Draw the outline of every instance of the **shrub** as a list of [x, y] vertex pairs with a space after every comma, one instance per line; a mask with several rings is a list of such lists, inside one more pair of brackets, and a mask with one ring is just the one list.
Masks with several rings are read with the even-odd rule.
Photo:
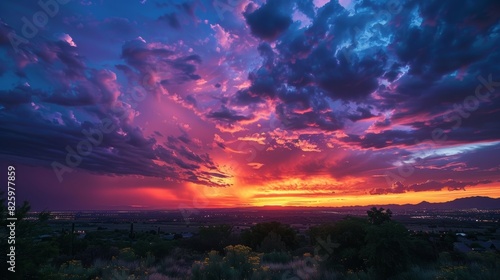
[[83, 280], [92, 279], [98, 276], [98, 270], [92, 267], [88, 268], [83, 267], [80, 261], [72, 260], [60, 266], [58, 270], [51, 266], [43, 266], [40, 270], [41, 279], [60, 280], [67, 280], [65, 279], [74, 280]]
[[[257, 224], [248, 230], [242, 232], [242, 239], [244, 243], [254, 249], [257, 249], [270, 234], [273, 233], [279, 237], [281, 242], [285, 245], [285, 250], [294, 249], [297, 245], [298, 241], [297, 238], [296, 231], [289, 226], [278, 222], [266, 222]], [[271, 251], [275, 248], [271, 248], [270, 247]]]
[[363, 252], [367, 259], [368, 266], [372, 268], [381, 279], [385, 279], [405, 270], [409, 264], [409, 251], [408, 253], [409, 244], [408, 231], [403, 225], [393, 222], [384, 222], [383, 224], [371, 226], [365, 239], [367, 244]]
[[252, 251], [251, 248], [243, 245], [231, 245], [224, 248], [225, 256], [221, 256], [217, 251], [211, 251], [202, 262], [197, 261], [193, 264], [191, 272], [193, 280], [200, 280], [225, 279], [230, 280], [249, 279], [253, 279], [253, 277], [264, 277], [259, 279], [268, 279], [270, 278], [264, 275], [268, 268], [268, 267], [260, 267], [261, 260], [261, 256]]
[[118, 256], [119, 259], [127, 261], [132, 261], [136, 260], [137, 257], [133, 249], [129, 247], [127, 247], [120, 250], [120, 254]]
[[268, 263], [284, 263], [282, 264], [292, 261], [292, 255], [291, 257], [290, 253], [284, 252], [277, 252], [276, 251], [269, 253], [265, 253], [263, 256], [262, 261]]

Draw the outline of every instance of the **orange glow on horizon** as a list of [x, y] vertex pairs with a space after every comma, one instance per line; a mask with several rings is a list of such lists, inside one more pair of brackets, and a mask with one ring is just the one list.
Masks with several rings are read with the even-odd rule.
[[233, 187], [221, 188], [217, 188], [203, 187], [192, 185], [189, 190], [193, 192], [193, 199], [192, 208], [225, 208], [255, 206], [295, 206], [328, 207], [357, 206], [395, 204], [417, 204], [423, 201], [434, 203], [441, 202], [445, 202], [464, 197], [479, 196], [486, 196], [494, 198], [500, 198], [498, 191], [499, 185], [489, 185], [471, 187], [464, 191], [449, 191], [445, 190], [437, 191], [408, 192], [404, 193], [379, 195], [371, 195], [367, 193], [353, 194], [346, 193], [342, 194], [329, 193], [311, 189], [309, 193], [302, 190], [280, 190], [266, 191], [266, 187], [257, 188], [248, 186], [237, 188]]
[[[131, 207], [140, 206], [148, 209], [225, 208], [273, 206], [292, 207], [296, 206], [305, 207], [332, 207], [400, 204], [417, 204], [423, 201], [434, 203], [445, 202], [464, 197], [479, 196], [486, 196], [494, 198], [500, 198], [499, 187], [498, 183], [466, 188], [466, 191], [449, 191], [444, 189], [440, 191], [433, 191], [411, 192], [392, 194], [374, 195], [364, 192], [345, 189], [341, 191], [343, 186], [342, 182], [331, 182], [332, 189], [325, 188], [322, 184], [326, 178], [319, 177], [314, 179], [308, 180], [297, 178], [292, 178], [279, 182], [271, 182], [264, 186], [249, 185], [238, 187], [212, 187], [202, 186], [191, 183], [186, 184], [180, 189], [169, 189], [159, 186], [150, 186], [141, 188], [125, 189], [102, 189], [99, 195], [103, 200], [119, 199]], [[287, 185], [288, 189], [276, 189], [280, 184]], [[349, 179], [350, 183], [363, 181], [360, 179]]]
[[268, 205], [285, 206], [300, 206], [323, 207], [361, 206], [374, 205], [401, 204], [417, 204], [423, 201], [434, 203], [441, 202], [445, 202], [464, 197], [479, 196], [486, 196], [494, 198], [500, 198], [500, 194], [496, 191], [489, 188], [474, 188], [466, 191], [434, 191], [412, 192], [397, 194], [375, 195], [366, 194], [364, 195], [343, 195], [332, 197], [320, 196], [316, 197], [284, 196], [282, 197], [260, 198], [251, 203], [254, 206], [264, 206]]

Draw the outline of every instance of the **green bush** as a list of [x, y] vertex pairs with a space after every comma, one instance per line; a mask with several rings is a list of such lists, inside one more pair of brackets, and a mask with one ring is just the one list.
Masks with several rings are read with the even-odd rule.
[[99, 275], [98, 269], [94, 267], [84, 268], [79, 260], [72, 260], [62, 265], [57, 269], [55, 267], [48, 265], [42, 266], [39, 271], [41, 280], [84, 280], [93, 279]]
[[393, 222], [385, 222], [379, 225], [374, 225], [370, 227], [365, 238], [366, 246], [363, 251], [363, 253], [366, 257], [368, 267], [373, 269], [380, 279], [385, 279], [403, 271], [407, 268], [410, 262], [410, 256], [408, 251], [409, 245], [409, 238], [407, 229], [401, 224]]
[[[254, 226], [248, 230], [242, 231], [242, 239], [245, 244], [246, 245], [256, 250], [263, 245], [264, 240], [265, 249], [264, 247], [263, 249], [272, 251], [278, 249], [278, 250], [285, 249], [289, 250], [293, 249], [297, 246], [298, 242], [296, 231], [288, 225], [277, 222], [266, 222], [262, 223], [259, 223]], [[279, 244], [276, 245], [280, 248], [273, 248], [272, 246], [268, 246], [270, 240], [277, 240], [279, 236]], [[269, 236], [274, 235], [276, 236]]]
[[262, 258], [262, 261], [266, 263], [283, 263], [281, 264], [289, 263], [293, 259], [290, 253], [286, 252], [277, 252], [276, 251], [269, 253], [265, 253]]
[[268, 269], [268, 266], [261, 266], [261, 256], [252, 251], [250, 247], [239, 245], [232, 246], [231, 245], [224, 248], [225, 256], [221, 256], [217, 251], [211, 251], [203, 262], [197, 261], [193, 264], [191, 272], [193, 280], [213, 280], [224, 279], [228, 280], [251, 279], [259, 274], [260, 279], [269, 279], [263, 276]]
[[122, 249], [121, 249], [119, 254], [118, 257], [119, 259], [127, 261], [133, 261], [137, 259], [137, 257], [133, 249], [129, 247], [127, 247]]

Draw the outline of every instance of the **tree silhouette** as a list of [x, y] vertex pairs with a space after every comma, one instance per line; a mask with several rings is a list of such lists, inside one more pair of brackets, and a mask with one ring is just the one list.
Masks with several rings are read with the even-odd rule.
[[362, 255], [366, 259], [368, 268], [371, 268], [376, 274], [378, 279], [387, 279], [408, 268], [410, 260], [409, 250], [410, 242], [408, 231], [404, 226], [396, 222], [385, 222], [379, 225], [372, 225], [368, 230], [365, 239], [366, 244], [362, 251]]
[[367, 211], [368, 217], [369, 220], [371, 224], [378, 225], [382, 224], [383, 222], [390, 221], [392, 216], [392, 211], [389, 209], [379, 208], [378, 210], [376, 207], [372, 207], [371, 209]]
[[281, 240], [281, 236], [277, 234], [274, 232], [270, 232], [263, 240], [259, 246], [258, 245], [257, 250], [260, 252], [267, 252], [265, 253], [276, 251], [286, 251], [286, 244]]
[[245, 244], [248, 245], [254, 249], [258, 249], [269, 234], [273, 233], [280, 238], [281, 242], [286, 246], [286, 249], [293, 249], [297, 244], [297, 236], [295, 230], [288, 225], [274, 221], [272, 222], [267, 222], [259, 223], [247, 230], [242, 233], [242, 238]]
[[[361, 253], [366, 245], [365, 239], [368, 229], [371, 225], [364, 219], [352, 217], [347, 217], [342, 220], [338, 221], [333, 224], [326, 224], [313, 227], [310, 230], [310, 235], [313, 239], [312, 242], [315, 248], [319, 248], [318, 253], [322, 254], [322, 257], [325, 261], [324, 265], [330, 269], [348, 271], [357, 271], [365, 269], [365, 261]], [[318, 242], [326, 239], [326, 242]], [[323, 243], [332, 244], [327, 246]]]

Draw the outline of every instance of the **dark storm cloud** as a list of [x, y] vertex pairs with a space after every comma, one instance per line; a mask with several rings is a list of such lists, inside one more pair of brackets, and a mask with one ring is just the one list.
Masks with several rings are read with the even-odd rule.
[[413, 191], [417, 192], [422, 191], [437, 191], [441, 190], [446, 187], [450, 190], [465, 190], [466, 185], [467, 186], [476, 185], [479, 183], [469, 182], [458, 182], [453, 180], [450, 180], [442, 182], [434, 181], [426, 181], [426, 182], [409, 185], [407, 188], [409, 191]]
[[296, 109], [301, 107], [297, 107], [293, 104], [279, 104], [276, 108], [276, 113], [284, 126], [288, 129], [297, 130], [306, 128], [311, 127], [316, 128], [316, 127], [324, 130], [331, 131], [340, 129], [343, 125], [336, 114], [332, 112], [326, 112], [316, 111], [312, 110], [298, 113]]
[[215, 119], [228, 122], [230, 123], [235, 122], [246, 120], [250, 120], [253, 119], [253, 116], [246, 116], [239, 114], [235, 111], [230, 109], [223, 105], [218, 111], [212, 111], [207, 114], [207, 118]]
[[357, 107], [354, 113], [351, 114], [346, 117], [355, 122], [357, 121], [366, 119], [374, 117], [375, 115], [371, 113], [370, 108]]
[[105, 28], [110, 30], [118, 35], [123, 34], [133, 34], [137, 32], [137, 31], [134, 26], [134, 25], [130, 20], [126, 18], [116, 17], [110, 17], [112, 18], [107, 18], [102, 24], [101, 28]]
[[85, 80], [75, 81], [74, 80], [71, 88], [66, 87], [55, 91], [51, 94], [42, 98], [41, 100], [48, 103], [66, 106], [84, 106], [100, 104], [104, 104], [110, 106], [116, 101], [120, 92], [116, 89], [109, 88], [109, 82], [114, 82], [117, 76], [112, 71], [106, 70], [93, 70], [87, 70], [89, 76]]
[[58, 40], [56, 41], [51, 41], [45, 42], [41, 44], [34, 51], [38, 58], [41, 58], [43, 62], [49, 65], [55, 66], [57, 63], [61, 63], [64, 67], [59, 75], [65, 78], [68, 83], [72, 80], [85, 79], [85, 71], [87, 67], [84, 62], [82, 57], [79, 55], [77, 47], [71, 45], [67, 42], [62, 40]]
[[[264, 62], [249, 74], [250, 87], [236, 92], [230, 104], [242, 106], [262, 103], [266, 99], [276, 100], [275, 112], [286, 128], [299, 130], [309, 127], [316, 127], [326, 130], [344, 129], [346, 120], [357, 122], [377, 116], [380, 111], [393, 110], [393, 114], [375, 123], [375, 127], [386, 129], [380, 133], [369, 133], [365, 135], [351, 135], [346, 141], [359, 144], [362, 148], [382, 148], [394, 145], [409, 146], [432, 137], [432, 131], [437, 128], [446, 129], [456, 121], [452, 115], [456, 106], [474, 93], [479, 83], [477, 76], [500, 73], [500, 66], [490, 62], [500, 60], [498, 28], [499, 4], [494, 1], [485, 1], [477, 5], [472, 2], [463, 3], [468, 9], [455, 9], [455, 1], [412, 1], [397, 3], [388, 3], [384, 1], [363, 1], [355, 4], [356, 13], [350, 14], [335, 1], [328, 3], [313, 13], [310, 6], [303, 1], [296, 1], [296, 7], [312, 19], [312, 24], [303, 28], [291, 23], [279, 37], [260, 36], [261, 39], [276, 39], [276, 48], [264, 43], [257, 47]], [[482, 103], [474, 113], [448, 135], [453, 141], [464, 142], [497, 139], [500, 132], [494, 122], [496, 111], [491, 108], [497, 104], [497, 95], [492, 94], [490, 104]], [[248, 20], [248, 15], [266, 13], [273, 16], [279, 14], [276, 8], [284, 3], [277, 1], [269, 1], [252, 13], [247, 13], [247, 22], [255, 34], [255, 28], [266, 25], [264, 20], [259, 26]], [[331, 101], [352, 102], [355, 111], [345, 112], [331, 106]], [[390, 130], [393, 123], [409, 125], [409, 130]], [[392, 83], [391, 88], [381, 83], [381, 79]], [[447, 112], [448, 118], [442, 117]]]
[[236, 93], [231, 101], [234, 105], [241, 106], [263, 103], [265, 101], [262, 97], [257, 94], [253, 93], [248, 89], [243, 89], [245, 90], [240, 90], [236, 92]]
[[[419, 76], [407, 75], [397, 82], [397, 88], [395, 92], [383, 90], [379, 92], [383, 98], [379, 103], [379, 108], [383, 109], [398, 108], [393, 117], [394, 120], [409, 117], [423, 113], [437, 114], [449, 109], [453, 109], [455, 104], [461, 105], [470, 96], [477, 96], [476, 92], [479, 86], [479, 92], [480, 96], [488, 96], [488, 98], [481, 98], [480, 102], [485, 103], [494, 98], [495, 94], [486, 89], [483, 81], [488, 80], [489, 75], [492, 75], [492, 86], [496, 86], [500, 85], [500, 72], [485, 67], [476, 75], [467, 75], [460, 79], [456, 77], [444, 77], [437, 81], [429, 81]], [[498, 54], [492, 55], [487, 59], [496, 59]], [[481, 61], [480, 64], [485, 63]], [[488, 72], [490, 70], [495, 72]]]
[[184, 100], [189, 104], [195, 107], [197, 107], [197, 102], [195, 98], [191, 95], [187, 95]]
[[340, 129], [343, 127], [342, 116], [336, 112], [331, 110], [328, 103], [317, 89], [317, 88], [309, 86], [310, 87], [282, 87], [279, 89], [278, 96], [282, 102], [276, 106], [276, 114], [286, 128], [293, 129], [301, 129], [309, 127], [318, 127], [321, 129], [331, 131]]
[[[477, 101], [477, 109], [473, 111], [464, 110], [463, 100], [447, 107], [442, 105], [441, 115], [428, 119], [418, 120], [417, 116], [413, 119], [412, 114], [404, 113], [405, 117], [409, 119], [405, 124], [411, 126], [412, 130], [385, 130], [379, 133], [367, 133], [362, 136], [356, 135], [352, 135], [342, 140], [348, 143], [355, 143], [364, 148], [375, 148], [377, 149], [396, 146], [412, 146], [418, 143], [423, 142], [433, 143], [439, 146], [448, 143], [461, 143], [463, 144], [477, 142], [499, 140], [500, 128], [496, 120], [500, 118], [500, 112], [496, 109], [500, 104], [500, 98], [496, 95], [492, 95], [492, 100], [483, 102]], [[425, 104], [417, 104], [418, 101], [413, 104], [415, 108], [419, 108], [414, 115], [429, 112], [434, 108], [439, 109], [429, 102], [427, 105], [428, 110], [424, 110]], [[378, 127], [390, 127], [390, 122], [388, 118], [383, 121], [374, 124]]]
[[169, 63], [174, 69], [178, 70], [186, 75], [186, 80], [193, 79], [191, 80], [196, 80], [201, 79], [199, 75], [195, 74], [196, 70], [196, 64], [200, 64], [202, 61], [201, 62], [201, 57], [198, 55], [188, 55], [190, 56], [181, 57], [169, 62]]
[[[85, 138], [81, 130], [96, 128], [89, 123], [78, 124], [70, 115], [62, 114], [59, 121], [47, 119], [41, 112], [26, 105], [2, 113], [1, 127], [4, 132], [2, 136], [3, 144], [1, 153], [9, 157], [16, 158], [27, 165], [38, 164], [49, 166], [54, 160], [65, 164], [68, 152], [64, 148], [68, 146], [75, 150], [79, 142]], [[161, 176], [165, 171], [151, 161], [154, 157], [154, 153], [150, 149], [153, 144], [152, 140], [141, 139], [131, 131], [130, 135], [122, 136], [115, 132], [106, 135], [103, 139], [103, 143], [97, 147], [94, 147], [92, 153], [81, 162], [79, 168], [102, 174], [135, 174], [149, 176]], [[18, 114], [24, 114], [27, 118], [13, 122]], [[23, 145], [18, 145], [18, 141], [22, 141]]]
[[7, 70], [7, 68], [4, 61], [0, 59], [0, 78]]
[[446, 170], [454, 172], [454, 177], [462, 179], [471, 176], [485, 178], [493, 178], [500, 170], [500, 158], [494, 155], [500, 154], [500, 144], [498, 143], [483, 143], [483, 145], [474, 149], [466, 150], [454, 156], [436, 155], [432, 155], [424, 158], [420, 168], [430, 168], [438, 170]]
[[311, 58], [318, 69], [315, 73], [317, 84], [328, 93], [330, 97], [337, 99], [352, 100], [360, 100], [366, 97], [378, 88], [378, 78], [384, 73], [383, 69], [385, 65], [386, 58], [383, 57], [383, 51], [374, 54], [374, 57], [365, 57], [354, 60], [349, 60], [342, 54], [338, 54], [336, 57], [331, 55], [331, 52], [325, 47], [318, 48], [312, 53]]
[[356, 143], [360, 146], [364, 148], [381, 148], [397, 146], [410, 146], [415, 144], [419, 141], [428, 140], [430, 139], [430, 134], [417, 134], [413, 131], [393, 130], [386, 130], [380, 133], [368, 133], [363, 135], [363, 137], [356, 135], [349, 135], [348, 139], [342, 140], [348, 143]]
[[496, 145], [484, 147], [475, 150], [468, 153], [461, 154], [457, 161], [465, 163], [467, 168], [473, 168], [478, 170], [482, 172], [491, 172], [494, 176], [495, 172], [500, 171], [500, 157], [495, 155], [500, 155], [500, 144], [497, 143]]
[[[219, 174], [216, 166], [207, 154], [197, 154], [184, 145], [174, 145], [169, 148], [159, 146], [153, 138], [144, 136], [140, 129], [121, 125], [116, 121], [112, 122], [116, 129], [108, 133], [102, 133], [102, 142], [98, 145], [93, 146], [92, 151], [87, 155], [82, 157], [81, 163], [76, 168], [99, 174], [137, 175], [167, 178], [182, 181], [188, 179], [182, 175], [186, 171], [201, 175], [199, 181], [190, 179], [190, 181], [207, 185], [218, 185], [210, 182], [209, 178], [200, 169], [200, 164]], [[69, 152], [66, 147], [70, 147], [73, 151], [77, 151], [80, 142], [89, 139], [83, 131], [96, 133], [100, 129], [97, 124], [88, 122], [78, 123], [72, 115], [62, 112], [57, 119], [49, 119], [43, 112], [28, 105], [20, 105], [14, 108], [2, 112], [0, 126], [2, 130], [2, 144], [0, 151], [6, 158], [11, 159], [30, 165], [42, 165], [50, 167], [54, 161], [66, 165]], [[18, 114], [23, 114], [25, 118], [17, 119]], [[98, 139], [97, 134], [93, 134], [94, 139]], [[110, 115], [108, 120], [114, 119]], [[165, 164], [157, 164], [158, 161]], [[19, 145], [20, 140], [23, 144]], [[191, 161], [195, 163], [186, 162]]]
[[392, 168], [394, 159], [408, 155], [409, 153], [403, 150], [393, 150], [391, 151], [378, 152], [366, 151], [357, 151], [345, 156], [332, 160], [330, 156], [319, 157], [313, 160], [306, 161], [298, 165], [297, 170], [306, 174], [325, 173], [337, 179], [342, 178], [356, 174], [358, 176], [369, 173], [378, 172]]
[[[279, 0], [270, 0], [254, 11], [245, 13], [244, 15], [247, 23], [250, 27], [251, 31], [253, 35], [262, 39], [271, 41], [275, 39], [291, 25], [292, 21], [290, 13], [291, 13], [290, 4], [293, 1]], [[247, 9], [251, 9], [250, 5]]]
[[[484, 59], [493, 51], [498, 51], [490, 35], [491, 31], [498, 23], [498, 17], [500, 13], [500, 4], [496, 1], [483, 1], [479, 3], [467, 1], [460, 1], [461, 9], [456, 9], [457, 1], [446, 0], [448, 1], [424, 1], [418, 2], [418, 7], [423, 23], [419, 28], [409, 26], [410, 22], [406, 21], [402, 27], [395, 32], [395, 39], [396, 53], [402, 62], [410, 65], [410, 75], [420, 75], [428, 79], [439, 79], [442, 75], [468, 65], [480, 59]], [[407, 6], [415, 6], [408, 2]]]
[[465, 190], [465, 187], [475, 186], [479, 185], [488, 184], [493, 182], [489, 180], [473, 181], [465, 181], [467, 182], [461, 181], [449, 180], [443, 182], [429, 181], [422, 183], [409, 185], [408, 188], [410, 191], [414, 191], [416, 192], [421, 191], [425, 191], [440, 190], [446, 187], [448, 191], [458, 190]]
[[449, 191], [465, 190], [466, 187], [481, 185], [492, 183], [493, 182], [489, 180], [473, 181], [456, 181], [451, 179], [444, 181], [431, 181], [431, 180], [424, 182], [410, 185], [406, 186], [399, 182], [395, 182], [391, 188], [379, 188], [373, 189], [369, 191], [370, 194], [375, 195], [394, 193], [416, 192], [427, 191], [440, 191], [446, 188]]
[[300, 11], [310, 18], [313, 18], [315, 14], [314, 7], [315, 9], [313, 1], [303, 0], [297, 0], [296, 3], [298, 10]]
[[257, 71], [249, 74], [249, 79], [252, 83], [249, 89], [251, 92], [259, 96], [266, 97], [274, 98], [276, 91], [276, 81], [270, 71], [265, 68], [262, 68]]
[[176, 14], [174, 13], [169, 13], [159, 17], [159, 20], [166, 22], [169, 26], [175, 29], [180, 29], [181, 26]]
[[216, 145], [220, 147], [221, 149], [225, 149], [226, 148], [225, 144], [220, 142], [216, 142]]
[[374, 153], [368, 152], [354, 153], [343, 158], [339, 160], [332, 165], [328, 169], [328, 173], [332, 175], [335, 178], [340, 178], [348, 176], [353, 176], [350, 174], [362, 174], [368, 172], [378, 171], [385, 170], [391, 167], [393, 162], [394, 158], [406, 154], [406, 152], [402, 151], [389, 151], [384, 153]]
[[[220, 179], [222, 174], [208, 154], [199, 151], [186, 133], [178, 137], [178, 142], [168, 147], [161, 146], [152, 136], [144, 136], [142, 130], [131, 124], [130, 118], [137, 113], [129, 104], [122, 102], [125, 97], [116, 75], [112, 70], [91, 68], [86, 65], [78, 47], [67, 42], [63, 39], [45, 40], [38, 44], [26, 46], [30, 50], [9, 59], [15, 64], [24, 63], [43, 68], [46, 82], [50, 86], [43, 89], [35, 88], [28, 83], [21, 83], [13, 89], [0, 89], [0, 127], [2, 131], [2, 146], [0, 152], [5, 159], [28, 165], [39, 165], [54, 168], [54, 163], [58, 163], [56, 172], [61, 178], [77, 169], [104, 175], [134, 175], [165, 178], [176, 181], [186, 181], [211, 186], [221, 186], [225, 185]], [[196, 55], [173, 55], [174, 51], [159, 47], [152, 47], [141, 41], [137, 40], [124, 44], [122, 51], [122, 57], [128, 65], [117, 65], [130, 80], [138, 79], [137, 72], [150, 73], [168, 72], [176, 83], [198, 79], [195, 65], [201, 63], [201, 58]], [[104, 123], [113, 128], [108, 131], [101, 130]], [[213, 182], [210, 173], [218, 174]], [[196, 104], [195, 100], [191, 97], [191, 103]], [[0, 33], [5, 34], [3, 26]], [[92, 142], [92, 138], [101, 140]]]
[[2, 60], [5, 66], [9, 66], [9, 70], [13, 72], [18, 76], [22, 78], [27, 78], [25, 66], [38, 64], [44, 66], [44, 72], [49, 80], [51, 78], [64, 80], [81, 79], [85, 77], [84, 73], [86, 66], [76, 48], [62, 38], [63, 34], [58, 38], [53, 35], [43, 40], [34, 42], [25, 38], [9, 26], [0, 20], [0, 48], [4, 48], [7, 55], [6, 60]]
[[189, 135], [185, 134], [178, 137], [178, 139], [184, 143], [187, 144], [189, 144], [193, 141], [187, 136]]
[[14, 31], [13, 29], [0, 19], [0, 46], [10, 46], [11, 42], [9, 36], [10, 33]]
[[170, 58], [175, 53], [171, 50], [160, 48], [148, 48], [145, 42], [136, 39], [132, 41], [125, 43], [122, 49], [122, 58], [130, 65], [142, 71], [149, 70], [148, 67], [153, 67], [149, 63], [159, 60], [166, 60]]
[[[8, 105], [14, 101], [19, 102], [38, 101], [65, 106], [83, 106], [94, 105], [98, 103], [107, 104], [112, 104], [120, 93], [110, 88], [108, 82], [113, 82], [116, 78], [115, 74], [108, 70], [99, 70], [88, 68], [84, 62], [84, 58], [80, 55], [77, 47], [66, 40], [71, 39], [68, 35], [58, 37], [60, 39], [46, 40], [38, 44], [28, 45], [28, 50], [24, 51], [20, 54], [9, 57], [16, 64], [22, 64], [31, 65], [35, 69], [40, 68], [44, 69], [40, 73], [42, 79], [45, 83], [50, 84], [51, 89], [47, 90], [33, 89], [28, 82], [23, 83], [10, 90], [3, 91], [1, 104]], [[24, 74], [20, 76], [29, 81], [28, 75]], [[17, 73], [24, 73], [24, 69]]]
[[[397, 89], [393, 91], [382, 88], [379, 92], [383, 98], [375, 103], [379, 109], [396, 109], [391, 119], [385, 119], [386, 125], [396, 120], [415, 128], [411, 131], [393, 131], [380, 134], [368, 134], [363, 141], [362, 147], [383, 147], [398, 143], [406, 145], [431, 137], [434, 128], [453, 129], [446, 137], [451, 141], [464, 143], [498, 139], [500, 128], [493, 120], [497, 118], [498, 112], [492, 108], [498, 107], [498, 90], [500, 69], [496, 63], [490, 63], [500, 58], [499, 48], [500, 38], [494, 30], [499, 28], [500, 5], [495, 1], [484, 1], [479, 4], [472, 2], [460, 2], [468, 8], [456, 9], [456, 1], [407, 2], [398, 20], [399, 28], [394, 31], [395, 36], [392, 45], [399, 60], [384, 76], [390, 81], [402, 73], [402, 66], [406, 66], [409, 72], [396, 82]], [[415, 26], [410, 19], [412, 14], [417, 8], [422, 19], [421, 26]], [[484, 82], [490, 74], [494, 77], [489, 87]], [[476, 93], [479, 88], [480, 95], [487, 94], [488, 98], [480, 99]], [[464, 110], [464, 106], [478, 106], [473, 110]], [[471, 105], [465, 103], [473, 99], [478, 103]]]
[[383, 78], [387, 79], [389, 82], [393, 82], [401, 73], [402, 75], [401, 67], [403, 66], [399, 63], [394, 63], [390, 68], [384, 75]]
[[408, 190], [407, 189], [401, 182], [394, 182], [391, 188], [375, 188], [370, 190], [369, 193], [369, 194], [373, 195], [377, 195], [393, 193], [404, 193]]
[[40, 92], [33, 92], [29, 86], [24, 85], [20, 85], [15, 88], [11, 90], [0, 90], [0, 105], [8, 108], [13, 106], [17, 106], [21, 104], [25, 104], [31, 102], [32, 98], [32, 95], [40, 95]]
[[281, 83], [283, 70], [282, 67], [274, 65], [275, 55], [272, 49], [268, 43], [261, 43], [257, 48], [264, 61], [262, 66], [249, 73], [248, 80], [252, 83], [249, 88], [237, 91], [233, 98], [234, 99], [233, 103], [237, 105], [248, 105], [260, 103], [267, 99], [274, 99], [282, 82]]
[[203, 172], [204, 175], [216, 177], [221, 178], [228, 178], [231, 177], [225, 174], [213, 172]]
[[183, 12], [191, 16], [195, 15], [194, 14], [194, 8], [197, 3], [195, 2], [187, 2], [178, 4], [174, 4], [169, 2], [162, 3], [156, 2], [155, 5], [158, 8], [165, 8], [172, 7], [179, 11]]
[[140, 38], [124, 43], [122, 50], [122, 58], [127, 62], [128, 66], [124, 65], [117, 65], [118, 69], [122, 70], [129, 78], [129, 82], [134, 80], [150, 92], [156, 95], [160, 95], [154, 83], [156, 82], [152, 80], [153, 74], [163, 78], [159, 83], [163, 86], [174, 84], [180, 84], [191, 81], [200, 79], [200, 75], [196, 74], [198, 64], [202, 62], [201, 57], [195, 54], [185, 55], [179, 55], [172, 47], [153, 45], [148, 44]]
[[391, 124], [391, 122], [389, 118], [385, 118], [384, 120], [380, 120], [374, 123], [374, 127], [378, 128], [382, 128], [389, 127]]
[[44, 102], [60, 105], [67, 106], [81, 106], [92, 105], [96, 103], [95, 95], [94, 97], [91, 92], [87, 90], [83, 87], [80, 87], [77, 92], [77, 94], [70, 92], [60, 90], [56, 91], [52, 94], [43, 99]]
[[[345, 120], [350, 119], [355, 121], [368, 118], [372, 115], [362, 105], [355, 114], [347, 115], [332, 109], [328, 102], [332, 100], [355, 101], [360, 101], [366, 98], [379, 87], [377, 79], [384, 73], [387, 57], [381, 48], [373, 48], [360, 55], [352, 55], [348, 58], [342, 50], [337, 52], [338, 44], [351, 39], [351, 34], [348, 27], [355, 23], [362, 27], [368, 23], [370, 18], [364, 14], [350, 18], [344, 8], [337, 3], [330, 2], [319, 10], [310, 27], [303, 29], [298, 29], [294, 26], [278, 39], [277, 45], [273, 50], [268, 43], [261, 43], [258, 48], [260, 54], [263, 58], [263, 64], [249, 74], [250, 87], [239, 91], [233, 96], [235, 105], [248, 105], [260, 103], [267, 99], [278, 100], [275, 111], [287, 129], [302, 129], [308, 127], [318, 127], [325, 130], [337, 130], [343, 128]], [[259, 9], [270, 12], [282, 2], [270, 1]], [[305, 2], [299, 2], [299, 8], [305, 10], [307, 15], [314, 17]]]

